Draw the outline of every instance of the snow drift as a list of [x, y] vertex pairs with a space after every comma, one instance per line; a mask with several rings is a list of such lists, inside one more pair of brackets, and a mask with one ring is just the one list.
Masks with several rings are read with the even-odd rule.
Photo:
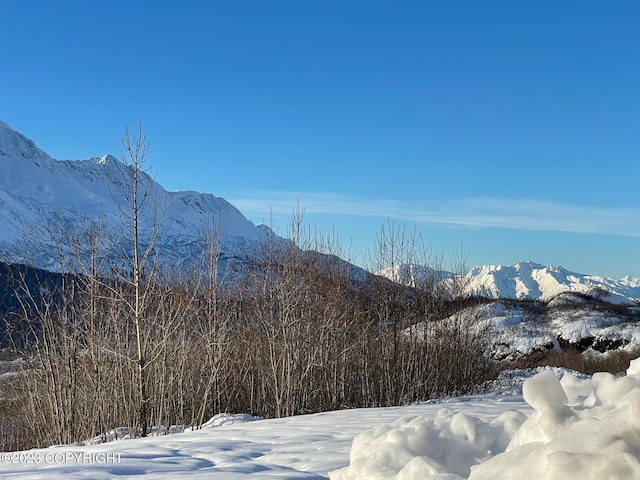
[[578, 478], [582, 480], [600, 480], [604, 478], [640, 479], [640, 358], [632, 362], [624, 378], [605, 373], [597, 373], [585, 380], [566, 372], [560, 380], [550, 369], [524, 381], [523, 390], [524, 399], [534, 409], [528, 419], [518, 412], [506, 412], [488, 423], [475, 416], [441, 410], [436, 416], [400, 420], [391, 426], [378, 428], [358, 435], [353, 441], [349, 466], [329, 473], [332, 480], [383, 479], [410, 480], [414, 479], [447, 480], [467, 478], [473, 480], [541, 479], [550, 480]]

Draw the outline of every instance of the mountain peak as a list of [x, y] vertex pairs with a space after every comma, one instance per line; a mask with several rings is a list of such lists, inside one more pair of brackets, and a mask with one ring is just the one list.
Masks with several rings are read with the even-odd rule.
[[109, 154], [106, 154], [98, 159], [97, 162], [99, 164], [105, 165], [113, 163], [118, 161], [115, 157]]

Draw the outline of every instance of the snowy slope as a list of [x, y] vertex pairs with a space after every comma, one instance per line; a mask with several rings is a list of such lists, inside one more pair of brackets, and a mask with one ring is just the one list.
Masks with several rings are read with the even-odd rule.
[[390, 425], [408, 418], [437, 416], [439, 411], [445, 407], [454, 413], [477, 415], [488, 421], [507, 411], [530, 412], [520, 394], [491, 395], [453, 399], [445, 404], [435, 403], [397, 407], [354, 409], [227, 425], [165, 436], [118, 441], [96, 445], [59, 446], [22, 452], [0, 453], [0, 478], [53, 480], [141, 478], [145, 480], [175, 478], [232, 480], [251, 479], [290, 479], [327, 480], [329, 472], [349, 466], [349, 454], [354, 437], [378, 426]]
[[479, 325], [489, 325], [494, 336], [494, 346], [493, 357], [500, 360], [510, 360], [539, 351], [564, 348], [568, 346], [574, 347], [581, 351], [598, 352], [602, 353], [619, 349], [634, 351], [640, 347], [640, 331], [637, 326], [640, 321], [640, 310], [636, 307], [599, 308], [591, 302], [570, 294], [563, 294], [546, 304], [530, 305], [504, 301], [494, 301], [477, 306], [469, 307], [454, 315], [471, 319]]
[[[122, 214], [114, 198], [121, 198], [120, 192], [127, 183], [128, 167], [111, 155], [79, 161], [59, 161], [52, 158], [36, 146], [34, 142], [13, 130], [5, 123], [0, 122], [0, 234], [0, 248], [11, 253], [9, 260], [20, 261], [19, 253], [12, 254], [11, 245], [22, 240], [25, 235], [32, 240], [36, 239], [45, 225], [55, 231], [67, 231], [86, 217], [94, 220], [102, 215], [112, 231], [123, 231]], [[203, 234], [205, 227], [218, 228], [223, 237], [223, 258], [242, 258], [248, 255], [257, 242], [270, 232], [264, 227], [257, 227], [225, 200], [212, 195], [189, 191], [169, 192], [145, 174], [144, 181], [152, 193], [151, 197], [158, 207], [162, 226], [159, 247], [166, 257], [167, 263], [176, 264], [188, 259], [199, 258], [204, 249]], [[153, 212], [149, 211], [142, 224], [148, 238], [150, 232]], [[56, 269], [41, 256], [35, 266]]]

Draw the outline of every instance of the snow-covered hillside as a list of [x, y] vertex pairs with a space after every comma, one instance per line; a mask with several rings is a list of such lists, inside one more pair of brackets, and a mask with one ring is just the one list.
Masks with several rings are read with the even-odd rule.
[[[10, 128], [6, 123], [0, 122], [0, 232], [0, 250], [9, 254], [8, 260], [18, 261], [29, 260], [20, 258], [21, 252], [10, 248], [16, 242], [22, 243], [24, 235], [31, 241], [44, 240], [43, 225], [54, 231], [64, 232], [86, 219], [96, 220], [101, 214], [111, 231], [117, 231], [122, 225], [122, 214], [116, 201], [121, 195], [122, 186], [127, 185], [128, 167], [111, 155], [76, 161], [58, 161], [46, 154], [31, 140]], [[190, 191], [169, 192], [146, 174], [144, 180], [152, 194], [150, 198], [157, 204], [161, 222], [159, 246], [168, 263], [173, 264], [200, 257], [204, 249], [204, 228], [217, 229], [223, 236], [223, 258], [230, 259], [246, 257], [258, 242], [270, 233], [265, 226], [256, 226], [248, 220], [232, 205], [225, 200], [212, 195]], [[36, 259], [36, 267], [56, 269], [43, 255]], [[146, 236], [150, 235], [152, 214], [142, 219]]]
[[618, 350], [633, 352], [640, 348], [640, 332], [637, 325], [640, 320], [640, 308], [633, 306], [612, 306], [570, 293], [564, 293], [547, 303], [529, 304], [525, 302], [493, 301], [464, 309], [453, 316], [451, 320], [461, 317], [471, 319], [477, 326], [488, 326], [493, 333], [494, 346], [493, 357], [499, 360], [513, 360], [539, 351], [558, 350], [569, 347], [594, 354]]

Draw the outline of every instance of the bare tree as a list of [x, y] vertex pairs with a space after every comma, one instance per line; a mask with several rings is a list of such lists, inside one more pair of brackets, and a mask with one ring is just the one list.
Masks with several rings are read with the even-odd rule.
[[149, 147], [140, 122], [137, 136], [131, 137], [127, 126], [122, 141], [123, 149], [121, 157], [126, 169], [125, 183], [119, 184], [117, 195], [113, 197], [129, 229], [128, 242], [123, 256], [126, 260], [119, 271], [120, 280], [131, 287], [133, 294], [122, 297], [130, 313], [133, 325], [136, 350], [138, 401], [138, 412], [137, 429], [143, 437], [147, 435], [149, 415], [148, 374], [149, 362], [145, 334], [146, 324], [145, 311], [158, 266], [153, 255], [160, 228], [160, 201], [151, 176], [151, 168], [147, 166], [147, 155]]

